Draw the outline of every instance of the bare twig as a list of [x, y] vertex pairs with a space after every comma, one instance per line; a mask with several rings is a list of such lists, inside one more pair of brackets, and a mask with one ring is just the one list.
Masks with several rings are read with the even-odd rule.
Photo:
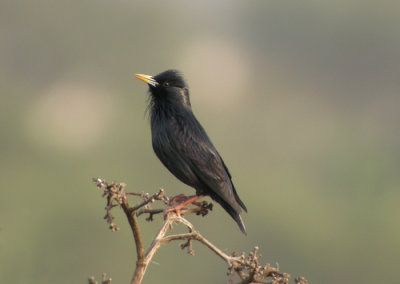
[[[223, 252], [195, 230], [193, 224], [183, 217], [184, 214], [194, 214], [204, 216], [212, 209], [212, 204], [205, 202], [194, 208], [184, 208], [180, 210], [181, 217], [174, 212], [169, 212], [164, 218], [164, 222], [145, 253], [137, 218], [143, 214], [149, 214], [147, 221], [153, 221], [153, 215], [163, 213], [165, 209], [152, 209], [150, 205], [156, 201], [162, 201], [164, 205], [167, 204], [169, 199], [165, 197], [163, 188], [153, 195], [141, 193], [129, 193], [125, 192], [125, 184], [114, 182], [110, 184], [100, 178], [94, 178], [97, 187], [104, 190], [103, 195], [107, 199], [106, 206], [106, 213], [105, 218], [111, 230], [115, 231], [119, 229], [114, 222], [114, 218], [111, 213], [111, 209], [119, 205], [123, 210], [128, 220], [134, 237], [137, 254], [136, 268], [130, 284], [140, 284], [143, 278], [147, 268], [157, 250], [163, 245], [176, 240], [182, 240], [187, 241], [180, 245], [182, 249], [186, 249], [189, 254], [194, 255], [192, 245], [193, 241], [197, 241], [207, 247], [228, 264], [228, 275], [232, 275], [228, 283], [233, 283], [234, 277], [240, 277], [240, 284], [260, 283], [281, 284], [285, 284], [289, 283], [290, 274], [284, 273], [280, 273], [278, 268], [268, 265], [260, 265], [259, 260], [258, 247], [256, 247], [247, 255], [244, 253], [238, 256], [234, 252], [231, 256]], [[174, 223], [183, 224], [188, 229], [187, 233], [167, 235]], [[143, 199], [138, 205], [131, 207], [128, 202], [127, 198], [128, 194]], [[297, 284], [307, 284], [307, 280], [302, 277], [294, 279]], [[89, 284], [97, 284], [94, 279], [90, 278]], [[105, 282], [105, 275], [103, 278], [103, 284], [109, 284]]]
[[138, 205], [133, 207], [132, 210], [132, 211], [136, 211], [141, 208], [144, 207], [148, 207], [146, 206], [150, 203], [152, 203], [156, 200], [160, 200], [164, 202], [166, 204], [168, 204], [168, 199], [163, 195], [165, 194], [164, 189], [161, 188], [158, 193], [156, 193], [150, 196], [146, 195], [143, 196], [144, 201]]
[[[101, 284], [110, 284], [112, 280], [111, 278], [107, 278], [105, 273], [103, 273], [102, 278]], [[94, 276], [93, 276], [89, 278], [88, 281], [89, 284], [98, 284], [98, 281], [96, 281]]]
[[[130, 225], [133, 236], [134, 237], [137, 255], [137, 259], [135, 272], [133, 277], [131, 283], [140, 283], [145, 271], [146, 267], [143, 263], [144, 255], [144, 249], [143, 242], [141, 236], [140, 230], [135, 212], [131, 209], [127, 200], [127, 194], [125, 191], [125, 184], [112, 182], [114, 183], [109, 184], [101, 178], [92, 178], [98, 188], [104, 189], [103, 197], [107, 198], [106, 212], [107, 221], [110, 225], [110, 227], [114, 232], [115, 225], [113, 221], [113, 218], [110, 212], [113, 207], [115, 207], [113, 203], [114, 201], [118, 203], [123, 210], [127, 218]], [[143, 271], [143, 275], [139, 275], [141, 271]]]

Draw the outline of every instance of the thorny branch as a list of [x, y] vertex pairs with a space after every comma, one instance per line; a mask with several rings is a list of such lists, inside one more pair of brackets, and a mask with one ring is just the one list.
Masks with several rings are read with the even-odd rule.
[[[169, 198], [165, 196], [165, 191], [161, 188], [158, 192], [151, 195], [147, 193], [129, 193], [125, 191], [125, 184], [115, 182], [109, 183], [100, 178], [92, 178], [98, 188], [104, 190], [103, 195], [106, 199], [106, 214], [104, 217], [112, 231], [120, 230], [114, 222], [114, 218], [110, 211], [116, 206], [120, 206], [126, 215], [134, 237], [137, 254], [137, 259], [135, 271], [130, 284], [140, 284], [143, 278], [148, 265], [160, 246], [175, 240], [182, 240], [186, 241], [181, 245], [181, 249], [186, 249], [189, 254], [194, 255], [192, 245], [193, 241], [198, 241], [207, 247], [227, 263], [228, 267], [227, 275], [231, 276], [228, 282], [230, 284], [237, 278], [240, 284], [260, 283], [269, 284], [285, 284], [289, 283], [290, 274], [285, 273], [281, 273], [278, 268], [273, 267], [269, 264], [264, 265], [260, 265], [259, 261], [260, 257], [257, 245], [249, 254], [242, 253], [240, 256], [235, 253], [228, 255], [214, 245], [199, 233], [189, 221], [182, 217], [182, 215], [193, 213], [197, 215], [205, 216], [212, 208], [212, 203], [202, 202], [200, 206], [192, 208], [185, 208], [181, 210], [181, 216], [178, 216], [173, 212], [168, 213], [164, 218], [164, 223], [156, 235], [146, 252], [144, 252], [144, 248], [140, 230], [138, 223], [138, 217], [144, 214], [149, 214], [146, 221], [152, 221], [154, 215], [163, 213], [165, 208], [154, 209], [150, 206], [156, 201], [161, 201], [164, 205], [169, 205]], [[188, 229], [188, 233], [167, 235], [173, 223], [181, 223]], [[131, 207], [128, 202], [128, 195], [136, 196], [142, 200], [139, 204]], [[304, 277], [294, 278], [295, 283], [300, 284], [304, 284], [308, 283]], [[106, 280], [104, 273], [102, 283], [107, 284], [111, 282], [111, 278]], [[97, 283], [92, 276], [89, 280], [89, 284]]]

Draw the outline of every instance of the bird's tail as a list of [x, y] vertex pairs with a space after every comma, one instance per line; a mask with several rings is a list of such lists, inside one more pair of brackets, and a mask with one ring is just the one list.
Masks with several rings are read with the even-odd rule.
[[243, 233], [243, 234], [247, 235], [247, 233], [246, 228], [242, 219], [240, 215], [241, 214], [236, 214], [236, 216], [232, 216], [237, 223], [240, 229]]
[[212, 196], [211, 196], [214, 200], [218, 202], [233, 219], [235, 220], [239, 227], [242, 232], [246, 235], [247, 235], [247, 232], [243, 221], [240, 215], [240, 206], [238, 205], [236, 205], [236, 210], [234, 207], [218, 196], [216, 195]]

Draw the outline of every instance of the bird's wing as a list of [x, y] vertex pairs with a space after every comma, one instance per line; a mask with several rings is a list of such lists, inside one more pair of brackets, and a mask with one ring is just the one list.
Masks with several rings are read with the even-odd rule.
[[181, 133], [175, 133], [175, 145], [176, 155], [185, 165], [189, 167], [196, 176], [202, 185], [207, 187], [208, 191], [213, 191], [209, 193], [216, 195], [232, 206], [237, 210], [240, 211], [236, 198], [236, 193], [232, 183], [230, 175], [222, 159], [215, 148], [202, 127], [196, 120], [195, 122], [189, 126], [174, 127], [175, 131], [179, 131]]

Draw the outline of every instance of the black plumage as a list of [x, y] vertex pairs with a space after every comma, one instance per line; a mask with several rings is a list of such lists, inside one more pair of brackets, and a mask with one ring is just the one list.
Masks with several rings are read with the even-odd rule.
[[136, 77], [149, 85], [150, 99], [149, 109], [150, 113], [152, 140], [152, 146], [157, 156], [170, 172], [183, 182], [196, 189], [196, 195], [208, 195], [222, 206], [238, 224], [242, 232], [247, 233], [240, 214], [242, 208], [247, 212], [245, 205], [240, 199], [232, 182], [230, 173], [224, 162], [201, 125], [193, 114], [190, 103], [188, 87], [180, 73], [175, 70], [168, 70], [155, 76], [137, 74]]

